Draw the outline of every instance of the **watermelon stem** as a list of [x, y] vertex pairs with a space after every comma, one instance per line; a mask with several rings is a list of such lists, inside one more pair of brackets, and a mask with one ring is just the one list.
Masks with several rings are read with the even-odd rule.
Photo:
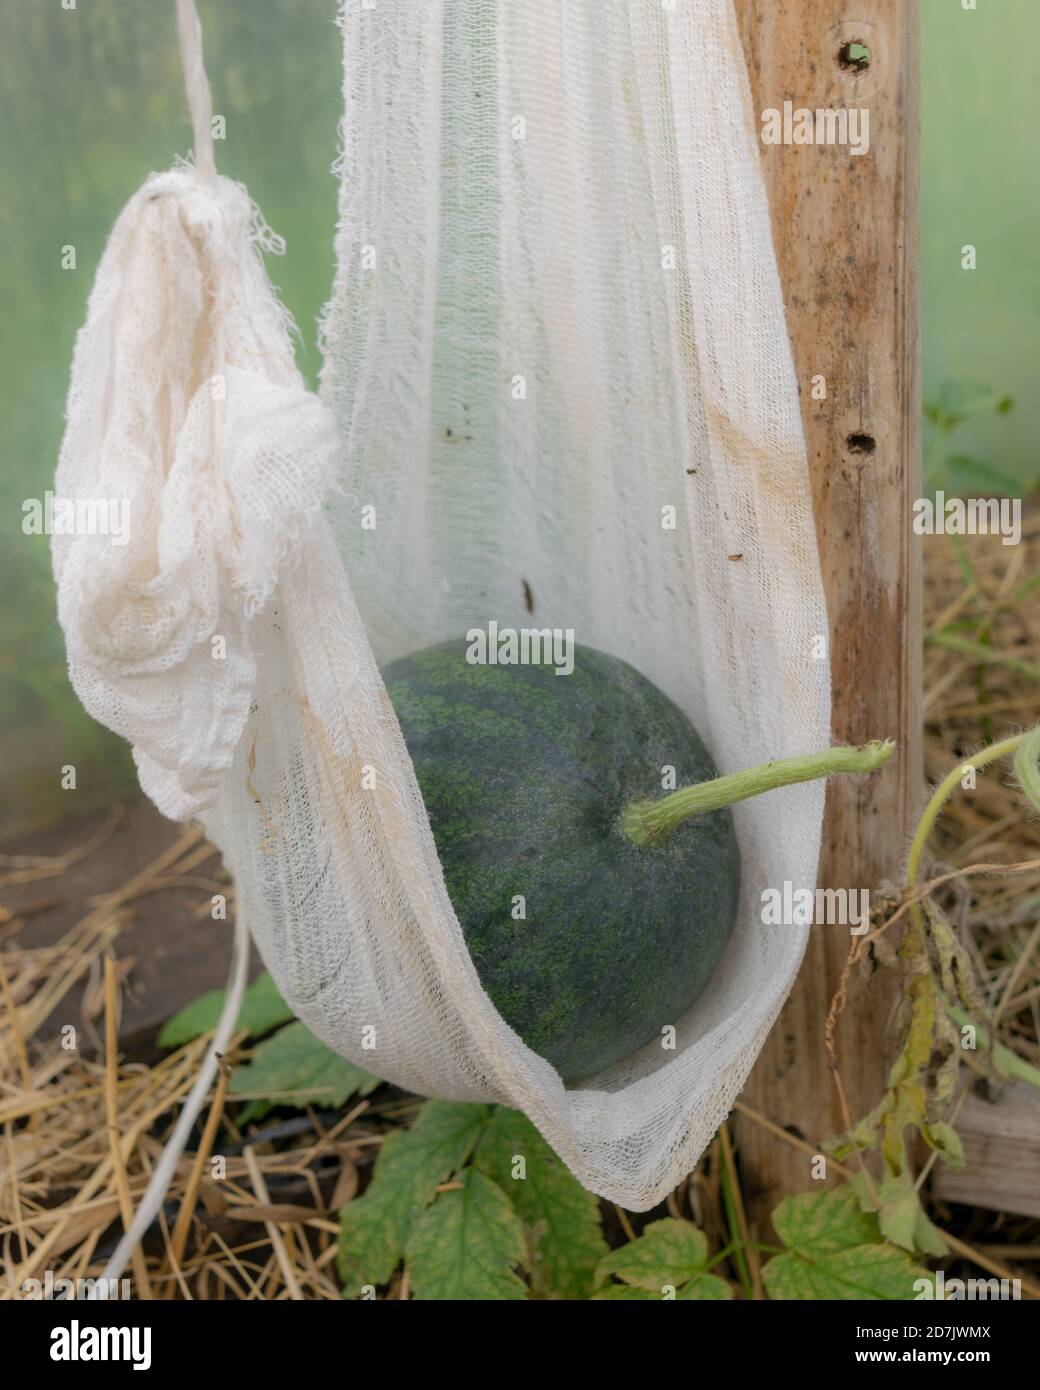
[[776, 788], [819, 779], [842, 773], [870, 774], [886, 763], [894, 751], [894, 742], [875, 740], [859, 747], [837, 746], [817, 753], [777, 760], [680, 789], [657, 801], [641, 800], [627, 805], [620, 818], [620, 831], [634, 844], [643, 845], [659, 841], [692, 816], [723, 808]]

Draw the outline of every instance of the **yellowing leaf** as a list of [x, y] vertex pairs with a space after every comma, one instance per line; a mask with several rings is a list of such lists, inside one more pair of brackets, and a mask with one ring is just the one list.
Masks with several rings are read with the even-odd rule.
[[932, 1278], [925, 1270], [914, 1265], [907, 1252], [881, 1242], [877, 1216], [860, 1209], [853, 1190], [846, 1188], [784, 1198], [773, 1213], [773, 1224], [788, 1251], [769, 1260], [762, 1272], [770, 1298], [780, 1300], [907, 1300], [916, 1298], [920, 1290], [914, 1283]]
[[528, 1289], [513, 1270], [524, 1256], [524, 1231], [507, 1197], [487, 1176], [472, 1167], [462, 1173], [461, 1189], [440, 1194], [419, 1220], [407, 1247], [406, 1260], [414, 1299], [434, 1301], [523, 1300]]
[[[718, 1301], [732, 1298], [732, 1289], [726, 1281], [705, 1271], [708, 1258], [707, 1240], [701, 1231], [691, 1223], [673, 1218], [666, 1218], [648, 1224], [639, 1238], [610, 1253], [599, 1263], [596, 1278], [601, 1287], [595, 1299], [645, 1298]], [[620, 1292], [619, 1286], [606, 1283], [612, 1274], [630, 1288]]]
[[845, 1188], [798, 1195], [783, 1199], [773, 1212], [773, 1224], [784, 1245], [820, 1254], [848, 1249], [864, 1243], [877, 1242], [879, 1234], [876, 1216], [860, 1209], [853, 1192]]
[[417, 1220], [435, 1196], [437, 1187], [465, 1164], [491, 1114], [487, 1105], [432, 1101], [423, 1105], [412, 1128], [391, 1135], [383, 1141], [370, 1184], [363, 1196], [348, 1203], [342, 1210], [339, 1244], [339, 1267], [347, 1295], [355, 1295], [362, 1286], [386, 1284], [399, 1262]]
[[598, 1199], [580, 1185], [526, 1117], [515, 1110], [497, 1107], [476, 1151], [473, 1163], [503, 1190], [527, 1228], [531, 1247], [529, 1263], [533, 1286], [541, 1296], [583, 1301], [591, 1296], [596, 1265], [608, 1250], [601, 1229]]
[[928, 1126], [926, 1135], [931, 1147], [937, 1151], [942, 1159], [951, 1166], [957, 1168], [963, 1167], [965, 1161], [963, 1145], [958, 1135], [949, 1123], [941, 1121]]
[[[877, 1188], [878, 1216], [881, 1235], [888, 1241], [912, 1254], [919, 1253], [936, 1256], [948, 1254], [948, 1246], [925, 1212], [910, 1171], [899, 1174], [887, 1174]], [[865, 1210], [863, 1194], [866, 1188], [860, 1187], [860, 1204]]]
[[927, 1272], [914, 1267], [905, 1252], [888, 1245], [867, 1245], [826, 1256], [822, 1261], [816, 1261], [793, 1252], [774, 1257], [764, 1268], [763, 1275], [770, 1298], [775, 1300], [866, 1301], [894, 1301], [915, 1299], [920, 1291], [917, 1281], [930, 1279]]
[[624, 1284], [608, 1284], [594, 1295], [595, 1301], [662, 1301], [662, 1295], [636, 1286]]

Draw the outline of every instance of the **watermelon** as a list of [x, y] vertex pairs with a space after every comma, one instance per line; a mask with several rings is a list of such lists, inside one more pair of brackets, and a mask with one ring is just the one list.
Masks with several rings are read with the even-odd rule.
[[504, 1020], [570, 1084], [586, 1080], [666, 1033], [707, 986], [722, 957], [737, 914], [740, 861], [731, 813], [725, 808], [697, 816], [654, 843], [637, 845], [620, 834], [618, 817], [633, 801], [660, 796], [665, 769], [675, 769], [670, 785], [680, 787], [716, 777], [709, 753], [686, 716], [633, 666], [595, 650], [575, 646], [573, 672], [563, 675], [552, 664], [470, 664], [465, 641], [431, 647], [393, 662], [382, 673], [417, 775], [450, 897], [482, 985]]

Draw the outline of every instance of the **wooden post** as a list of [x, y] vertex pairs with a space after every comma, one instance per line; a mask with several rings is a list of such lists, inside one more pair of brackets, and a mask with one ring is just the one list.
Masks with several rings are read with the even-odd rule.
[[[898, 740], [897, 756], [874, 778], [837, 780], [828, 790], [820, 886], [875, 889], [883, 878], [898, 878], [922, 789], [920, 548], [909, 531], [910, 503], [919, 495], [918, 90], [917, 0], [798, 0], [735, 0], [749, 72], [756, 124], [768, 108], [868, 109], [869, 149], [860, 155], [841, 145], [762, 144], [762, 159], [802, 405], [831, 633], [834, 740], [860, 743], [876, 736]], [[843, 927], [814, 926], [796, 987], [750, 1078], [744, 1101], [813, 1145], [844, 1128], [823, 1040], [826, 1015], [851, 943]], [[880, 1098], [891, 1059], [893, 986], [878, 975], [865, 993], [855, 982], [836, 1038], [842, 1076], [854, 1119]], [[777, 1199], [810, 1186], [810, 1159], [752, 1122], [740, 1125], [742, 1180], [760, 1230]], [[826, 381], [826, 400], [812, 399], [813, 378]]]

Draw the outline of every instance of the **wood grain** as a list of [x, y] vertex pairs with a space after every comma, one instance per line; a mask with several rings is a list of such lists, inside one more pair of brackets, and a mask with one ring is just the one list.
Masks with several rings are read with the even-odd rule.
[[[762, 145], [762, 156], [802, 406], [830, 625], [834, 741], [894, 737], [898, 753], [879, 775], [833, 782], [828, 790], [820, 886], [875, 889], [883, 879], [897, 879], [922, 791], [920, 550], [909, 528], [910, 504], [920, 491], [920, 432], [918, 234], [918, 74], [917, 7], [913, 0], [798, 0], [735, 0], [759, 130], [765, 108], [868, 108], [870, 149], [860, 156], [839, 145]], [[814, 1144], [844, 1127], [824, 1044], [824, 1023], [850, 944], [848, 928], [815, 926], [796, 987], [752, 1074], [744, 1096], [750, 1106]], [[879, 1098], [891, 1058], [893, 989], [882, 977], [855, 983], [837, 1035], [841, 1074], [855, 1118]], [[741, 1177], [759, 1231], [777, 1199], [811, 1185], [810, 1159], [746, 1120], [740, 1127]], [[870, 48], [869, 66], [858, 72], [838, 57], [853, 40]], [[823, 375], [827, 399], [812, 400], [812, 380]]]
[[965, 1166], [956, 1170], [942, 1163], [935, 1166], [933, 1182], [936, 1195], [946, 1201], [1040, 1218], [1040, 1093], [1024, 1084], [1010, 1087], [995, 1103], [970, 1093], [957, 1119], [957, 1131], [964, 1145]]

